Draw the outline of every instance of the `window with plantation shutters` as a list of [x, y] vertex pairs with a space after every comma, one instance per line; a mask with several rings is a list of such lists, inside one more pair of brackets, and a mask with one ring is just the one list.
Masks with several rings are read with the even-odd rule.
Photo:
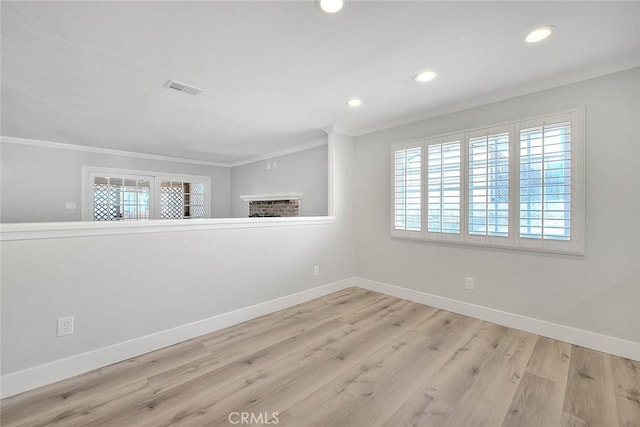
[[427, 234], [439, 239], [454, 239], [454, 236], [443, 236], [447, 235], [461, 235], [461, 141], [459, 137], [449, 137], [447, 138], [430, 140], [426, 142], [427, 152], [427, 173], [426, 177], [427, 183]]
[[469, 137], [468, 149], [468, 231], [470, 235], [480, 236], [509, 237], [509, 198], [510, 194], [509, 159], [509, 131], [497, 132], [483, 131], [481, 135]]
[[521, 123], [519, 130], [519, 175], [518, 179], [519, 193], [519, 222], [518, 239], [520, 245], [528, 248], [551, 249], [563, 248], [574, 252], [582, 243], [583, 192], [581, 151], [581, 126], [574, 112]]
[[393, 211], [394, 225], [394, 229], [400, 231], [407, 231], [420, 232], [422, 227], [422, 148], [418, 146], [399, 148], [394, 150], [394, 162], [393, 166], [394, 186], [394, 206]]
[[393, 218], [392, 235], [427, 240], [456, 242], [466, 244], [572, 254], [584, 254], [584, 189], [583, 110], [577, 109], [570, 112], [483, 128], [392, 147], [393, 158], [392, 205]]

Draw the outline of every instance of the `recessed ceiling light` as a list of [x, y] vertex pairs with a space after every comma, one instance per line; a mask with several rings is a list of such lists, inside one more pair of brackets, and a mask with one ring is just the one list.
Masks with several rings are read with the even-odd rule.
[[359, 107], [362, 105], [362, 101], [360, 99], [356, 98], [352, 98], [348, 100], [347, 103], [350, 107]]
[[543, 26], [534, 29], [527, 34], [524, 40], [529, 43], [536, 43], [541, 41], [549, 37], [553, 31], [553, 26]]
[[415, 81], [422, 83], [432, 81], [437, 75], [438, 74], [433, 71], [429, 70], [424, 71], [419, 73], [414, 77]]
[[342, 9], [344, 4], [344, 0], [319, 0], [319, 6], [321, 10], [327, 13], [334, 13], [338, 12]]

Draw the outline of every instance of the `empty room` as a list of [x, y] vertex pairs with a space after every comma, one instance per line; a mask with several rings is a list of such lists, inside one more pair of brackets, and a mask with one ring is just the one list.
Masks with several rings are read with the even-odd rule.
[[287, 1], [1, 1], [0, 234], [1, 326], [0, 425], [5, 426], [219, 426], [262, 425], [342, 427], [401, 426], [640, 426], [640, 2], [410, 1], [302, 0]]

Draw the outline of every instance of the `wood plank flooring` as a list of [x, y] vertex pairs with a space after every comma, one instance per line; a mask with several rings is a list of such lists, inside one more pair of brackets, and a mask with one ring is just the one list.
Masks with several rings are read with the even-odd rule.
[[322, 298], [22, 394], [0, 401], [2, 426], [37, 426], [52, 425], [75, 426], [220, 426], [231, 425], [332, 426], [640, 426], [640, 363], [358, 288], [351, 288]]

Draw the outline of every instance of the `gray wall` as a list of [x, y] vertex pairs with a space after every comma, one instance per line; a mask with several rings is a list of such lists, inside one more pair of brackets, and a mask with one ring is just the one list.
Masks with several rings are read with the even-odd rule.
[[[239, 195], [287, 192], [304, 192], [301, 204], [301, 216], [326, 216], [328, 211], [327, 202], [327, 144], [317, 147], [268, 160], [269, 164], [277, 161], [277, 169], [266, 170], [266, 160], [230, 168], [164, 161], [72, 150], [50, 148], [3, 142], [0, 147], [1, 175], [1, 202], [0, 218], [3, 223], [75, 221], [81, 221], [81, 166], [111, 167], [116, 168], [187, 174], [211, 177], [212, 205], [211, 213], [213, 218], [236, 217], [248, 217], [248, 204], [240, 199]], [[76, 202], [76, 210], [66, 210], [66, 202]]]
[[[212, 217], [228, 217], [230, 212], [229, 201], [229, 168], [154, 160], [82, 151], [41, 147], [10, 143], [1, 143], [1, 220], [6, 223], [25, 222], [81, 221], [81, 166], [91, 166], [191, 174], [211, 177]], [[66, 210], [66, 202], [76, 202], [77, 210]]]
[[[640, 260], [639, 209], [640, 71], [636, 69], [505, 101], [360, 137], [355, 146], [349, 137], [329, 136], [335, 144], [334, 182], [335, 224], [103, 236], [1, 242], [1, 275], [2, 373], [5, 374], [181, 325], [355, 275], [505, 311], [640, 342], [640, 282], [638, 266]], [[578, 257], [397, 240], [389, 238], [389, 145], [394, 142], [562, 110], [582, 105], [587, 109], [587, 205], [586, 256]], [[61, 339], [55, 338], [55, 318], [74, 314], [76, 334]], [[464, 291], [463, 276], [475, 277], [475, 291]], [[321, 276], [313, 277], [313, 265], [321, 265]]]
[[[354, 217], [352, 213], [354, 146], [351, 138], [334, 135], [335, 153], [334, 193], [336, 221], [332, 224], [120, 235], [1, 242], [1, 323], [2, 375], [125, 341], [280, 297], [353, 276], [355, 261]], [[65, 315], [75, 315], [75, 333], [63, 339], [56, 338], [56, 319]], [[313, 276], [313, 265], [320, 265], [320, 276]]]
[[[232, 217], [248, 217], [248, 203], [240, 199], [241, 195], [279, 193], [288, 192], [303, 192], [300, 207], [300, 216], [326, 216], [328, 212], [328, 199], [327, 186], [328, 172], [327, 144], [290, 154], [231, 168], [231, 180], [230, 201]], [[267, 170], [267, 163], [273, 164], [275, 160], [278, 168]]]
[[[634, 341], [640, 341], [639, 215], [640, 69], [634, 69], [443, 116], [358, 137], [356, 145], [356, 211], [361, 213], [356, 224], [357, 274], [366, 278], [492, 308]], [[586, 110], [586, 256], [578, 257], [390, 239], [389, 235], [390, 209], [389, 145], [393, 143], [565, 110], [584, 105]], [[475, 277], [475, 291], [464, 290], [464, 276]]]

